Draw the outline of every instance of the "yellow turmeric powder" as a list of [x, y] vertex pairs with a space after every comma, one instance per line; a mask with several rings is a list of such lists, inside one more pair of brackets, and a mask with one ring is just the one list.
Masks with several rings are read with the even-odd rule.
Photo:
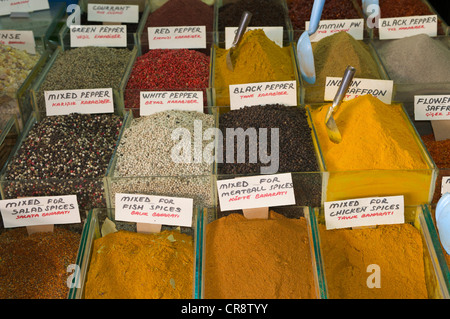
[[414, 136], [402, 114], [401, 105], [389, 105], [370, 95], [364, 95], [348, 101], [344, 101], [335, 111], [333, 115], [343, 140], [338, 144], [331, 142], [328, 136], [325, 124], [325, 117], [330, 103], [313, 111], [312, 115], [327, 169], [331, 171], [382, 169], [426, 169], [427, 167]]
[[153, 234], [147, 234], [124, 231], [117, 231], [95, 240], [85, 288], [85, 299], [181, 299], [192, 298], [193, 286], [193, 249], [191, 236], [175, 231], [164, 231]]
[[424, 250], [420, 231], [410, 224], [381, 225], [375, 228], [349, 229], [341, 229], [327, 230], [324, 224], [319, 224], [319, 229], [329, 298], [334, 299], [419, 299], [428, 298], [425, 275], [425, 268], [423, 258]]
[[281, 47], [267, 37], [262, 29], [247, 31], [234, 51], [233, 57], [236, 57], [234, 71], [228, 69], [226, 63], [226, 56], [229, 50], [216, 48], [215, 72], [214, 77], [214, 84], [217, 100], [216, 104], [219, 106], [227, 106], [230, 104], [229, 95], [229, 85], [263, 82], [295, 80], [294, 67], [291, 54], [292, 47]]
[[241, 214], [232, 214], [218, 219], [208, 224], [206, 230], [205, 281], [205, 297], [209, 299], [214, 298], [235, 298], [239, 299], [252, 298], [277, 298], [312, 299], [316, 297], [310, 248], [306, 219], [302, 217], [298, 219], [291, 219], [271, 211], [268, 220], [262, 219], [247, 219]]

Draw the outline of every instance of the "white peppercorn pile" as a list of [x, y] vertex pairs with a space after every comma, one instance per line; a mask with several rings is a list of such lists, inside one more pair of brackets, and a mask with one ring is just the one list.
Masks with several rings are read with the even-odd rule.
[[[184, 128], [190, 132], [191, 141], [189, 144], [193, 146], [194, 142], [194, 126], [196, 122], [202, 126], [201, 135], [206, 129], [214, 127], [214, 119], [212, 115], [189, 111], [166, 111], [134, 119], [129, 127], [125, 129], [116, 152], [117, 160], [110, 186], [112, 203], [116, 193], [136, 193], [193, 198], [195, 204], [211, 205], [213, 196], [212, 183], [212, 163], [202, 160], [198, 163], [193, 162], [194, 152], [194, 147], [192, 147], [190, 162], [176, 163], [172, 156], [172, 149], [178, 144], [180, 140], [173, 140], [171, 136], [174, 130]], [[210, 141], [201, 141], [201, 152]]]
[[78, 203], [81, 208], [105, 207], [105, 202], [102, 178], [105, 176], [107, 167], [114, 151], [122, 124], [122, 118], [112, 114], [70, 114], [70, 115], [46, 117], [42, 121], [35, 123], [24, 140], [18, 151], [7, 165], [5, 172], [5, 178], [8, 182], [4, 183], [6, 198], [66, 195], [77, 195]]
[[45, 111], [44, 91], [57, 90], [83, 89], [98, 88], [117, 88], [124, 75], [127, 65], [130, 61], [131, 57], [131, 51], [127, 49], [121, 49], [102, 47], [81, 47], [61, 52], [55, 60], [44, 80], [38, 92], [38, 106], [40, 111]]

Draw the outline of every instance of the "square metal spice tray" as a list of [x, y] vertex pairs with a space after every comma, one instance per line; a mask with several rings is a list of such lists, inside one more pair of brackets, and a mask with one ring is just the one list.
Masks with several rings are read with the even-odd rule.
[[[430, 155], [404, 108], [402, 104], [400, 104], [402, 108], [402, 116], [420, 151], [423, 159], [427, 165], [427, 169], [380, 170], [365, 170], [331, 171], [327, 169], [328, 178], [323, 193], [324, 201], [333, 201], [378, 196], [389, 196], [404, 195], [405, 205], [413, 206], [428, 203], [432, 200], [437, 176], [437, 167]], [[309, 118], [312, 122], [312, 110], [317, 109], [325, 104], [312, 104], [306, 106]], [[320, 140], [316, 137], [318, 145], [320, 146]], [[386, 190], [387, 185], [392, 189]], [[325, 158], [324, 165], [327, 165]]]
[[[449, 299], [449, 293], [448, 283], [449, 274], [445, 264], [442, 250], [439, 243], [436, 230], [433, 224], [432, 218], [428, 210], [422, 206], [405, 206], [405, 223], [410, 224], [420, 231], [424, 250], [423, 256], [425, 271], [425, 277], [428, 294], [428, 299]], [[325, 267], [327, 256], [323, 251], [321, 240], [321, 232], [316, 227], [316, 235], [317, 242], [320, 252], [321, 263], [323, 267], [325, 284], [329, 275], [326, 274]], [[310, 207], [310, 214], [315, 214], [317, 225], [325, 225], [324, 209]], [[328, 287], [326, 298], [329, 298], [329, 289]], [[341, 245], [347, 244], [342, 241]], [[353, 231], [349, 227], [348, 231]], [[401, 245], [404, 243], [397, 243]], [[411, 278], [413, 281], [415, 278]], [[389, 249], [389, 247], [384, 248]]]
[[[19, 189], [20, 197], [27, 197], [51, 196], [62, 195], [76, 195], [78, 194], [87, 196], [92, 202], [90, 207], [86, 207], [81, 203], [79, 203], [80, 211], [94, 207], [102, 208], [106, 206], [106, 188], [105, 184], [106, 172], [102, 177], [88, 179], [82, 176], [69, 179], [54, 178], [29, 180], [8, 180], [6, 177], [6, 171], [12, 160], [18, 153], [23, 143], [28, 136], [30, 131], [36, 123], [40, 122], [45, 117], [39, 116], [34, 111], [22, 132], [21, 132], [17, 141], [0, 173], [0, 193], [2, 199], [7, 199], [16, 198], [15, 194]], [[124, 126], [127, 121], [128, 113], [121, 114], [123, 124], [120, 130], [118, 139], [115, 148], [121, 135], [123, 134]], [[61, 194], [57, 191], [58, 187], [67, 187], [70, 191], [70, 193]], [[113, 160], [111, 156], [110, 162]]]
[[[52, 54], [50, 58], [41, 72], [30, 88], [31, 99], [31, 103], [33, 110], [38, 117], [46, 116], [45, 105], [41, 106], [39, 104], [40, 97], [39, 94], [40, 87], [41, 87], [57, 58], [64, 50], [59, 46]], [[132, 70], [135, 59], [136, 59], [138, 50], [136, 46], [133, 46], [130, 58], [126, 66], [123, 76], [119, 83], [112, 87], [114, 103], [114, 110], [115, 114], [122, 115], [124, 114], [125, 110], [124, 94], [127, 82]]]
[[[291, 205], [293, 206], [288, 206], [269, 208], [269, 209], [290, 219], [294, 219], [305, 218], [307, 223], [310, 251], [305, 253], [311, 257], [315, 288], [315, 294], [317, 299], [325, 299], [327, 296], [325, 277], [323, 269], [321, 253], [319, 245], [316, 217], [313, 210], [306, 206], [301, 206]], [[199, 247], [198, 257], [200, 266], [199, 279], [200, 284], [198, 293], [200, 298], [208, 298], [205, 294], [205, 260], [209, 257], [206, 253], [206, 228], [208, 224], [226, 216], [232, 213], [242, 214], [242, 211], [221, 212], [219, 208], [203, 208], [199, 217], [201, 220], [201, 229], [198, 247]], [[288, 237], [286, 240], [290, 240]]]
[[[238, 2], [238, 0], [215, 0], [214, 3], [213, 35], [213, 44], [214, 44], [221, 48], [225, 48], [225, 30], [219, 30], [219, 9], [225, 5]], [[284, 16], [283, 35], [283, 42], [288, 43], [293, 42], [293, 29], [292, 24], [290, 19], [287, 5], [286, 0], [276, 0], [276, 2], [282, 6], [284, 11]]]
[[[136, 223], [132, 222], [115, 221], [115, 209], [93, 209], [88, 212], [86, 221], [83, 226], [82, 237], [79, 251], [77, 256], [76, 265], [79, 266], [79, 275], [75, 279], [73, 288], [70, 289], [68, 299], [85, 299], [85, 285], [89, 272], [89, 268], [93, 252], [93, 246], [95, 240], [102, 237], [102, 226], [107, 219], [113, 222], [117, 230], [122, 230], [136, 232]], [[200, 295], [200, 268], [201, 215], [202, 213], [199, 207], [194, 207], [192, 219], [192, 227], [181, 227], [167, 226], [163, 225], [161, 230], [177, 230], [192, 237], [193, 245], [194, 265], [192, 283], [192, 299], [199, 299]], [[168, 267], [171, 265], [165, 265]]]

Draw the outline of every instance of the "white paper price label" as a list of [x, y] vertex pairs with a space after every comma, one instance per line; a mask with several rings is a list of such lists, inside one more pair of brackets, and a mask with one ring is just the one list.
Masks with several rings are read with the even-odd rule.
[[325, 220], [327, 229], [333, 229], [353, 227], [370, 226], [385, 224], [393, 224], [404, 223], [404, 200], [403, 196], [392, 196], [388, 197], [378, 197], [326, 202], [324, 204]]
[[66, 195], [64, 196], [57, 196], [13, 199], [0, 200], [0, 208], [5, 228], [9, 228], [41, 225], [81, 223], [76, 195]]
[[247, 106], [257, 105], [278, 104], [289, 106], [293, 106], [297, 105], [297, 88], [296, 81], [280, 81], [278, 82], [264, 82], [244, 84], [232, 85], [229, 86], [230, 98], [230, 107], [232, 110], [241, 108]]
[[48, 0], [10, 0], [9, 3], [10, 13], [19, 12], [31, 12], [35, 11], [46, 10], [50, 8]]
[[88, 89], [68, 90], [48, 91], [44, 91], [46, 109], [46, 113], [48, 116], [61, 115], [66, 115], [72, 113], [96, 114], [101, 113], [113, 113], [114, 111], [113, 95], [112, 88], [103, 88], [101, 89]]
[[175, 110], [192, 111], [203, 112], [204, 103], [202, 91], [149, 91], [147, 92], [140, 92], [140, 115], [142, 116], [149, 115], [168, 110]]
[[127, 47], [127, 26], [125, 25], [116, 26], [106, 25], [70, 25], [70, 43], [72, 48], [77, 47], [97, 46], [98, 47]]
[[218, 194], [221, 210], [225, 211], [256, 208], [282, 206], [295, 204], [294, 190], [292, 180], [292, 176], [289, 172], [284, 174], [264, 175], [248, 177], [241, 177], [233, 179], [223, 180], [217, 181]]
[[379, 38], [382, 40], [392, 39], [396, 39], [413, 36], [419, 34], [426, 34], [432, 37], [437, 36], [437, 15], [429, 15], [427, 16], [413, 16], [405, 17], [383, 18], [379, 18]]
[[149, 49], [206, 49], [206, 26], [178, 26], [176, 27], [148, 27], [148, 33]]
[[33, 31], [26, 31], [4, 30], [0, 30], [0, 42], [1, 44], [10, 46], [17, 49], [25, 51], [31, 54], [36, 54], [36, 48], [34, 36]]
[[[262, 29], [267, 37], [281, 47], [283, 46], [283, 27], [279, 26], [275, 27], [264, 27], [250, 26], [252, 27], [247, 27], [247, 30], [251, 30]], [[225, 49], [229, 49], [231, 46], [233, 42], [238, 28], [236, 27], [226, 27], [225, 30]]]
[[136, 194], [121, 194], [117, 193], [115, 197], [115, 219], [130, 222], [155, 224], [177, 226], [192, 227], [193, 199], [189, 198], [168, 197]]
[[88, 21], [101, 22], [109, 22], [132, 23], [139, 23], [139, 5], [116, 5], [98, 4], [88, 3]]
[[[386, 104], [391, 104], [392, 100], [393, 86], [393, 80], [378, 80], [370, 79], [354, 78], [350, 84], [346, 94], [343, 99], [344, 101], [352, 99], [360, 96], [369, 94], [377, 98]], [[327, 101], [333, 101], [342, 79], [339, 77], [326, 77], [324, 100]]]
[[[317, 30], [314, 34], [310, 36], [310, 42], [317, 42], [326, 37], [334, 34], [338, 32], [346, 32], [350, 35], [357, 40], [363, 40], [364, 24], [364, 19], [346, 19], [342, 20], [320, 20]], [[305, 30], [309, 30], [309, 21], [304, 22], [306, 26]]]
[[450, 176], [444, 176], [442, 179], [441, 190], [441, 194], [450, 193]]
[[450, 120], [450, 95], [422, 95], [418, 96], [414, 96], [414, 102], [415, 120]]

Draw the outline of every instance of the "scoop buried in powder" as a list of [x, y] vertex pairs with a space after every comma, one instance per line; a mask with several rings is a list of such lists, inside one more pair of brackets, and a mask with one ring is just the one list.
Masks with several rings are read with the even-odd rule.
[[235, 59], [234, 54], [235, 47], [237, 46], [246, 30], [247, 27], [251, 19], [252, 15], [250, 12], [246, 11], [242, 14], [241, 20], [231, 47], [228, 52], [226, 57], [226, 61], [228, 69], [232, 71], [234, 70]]

